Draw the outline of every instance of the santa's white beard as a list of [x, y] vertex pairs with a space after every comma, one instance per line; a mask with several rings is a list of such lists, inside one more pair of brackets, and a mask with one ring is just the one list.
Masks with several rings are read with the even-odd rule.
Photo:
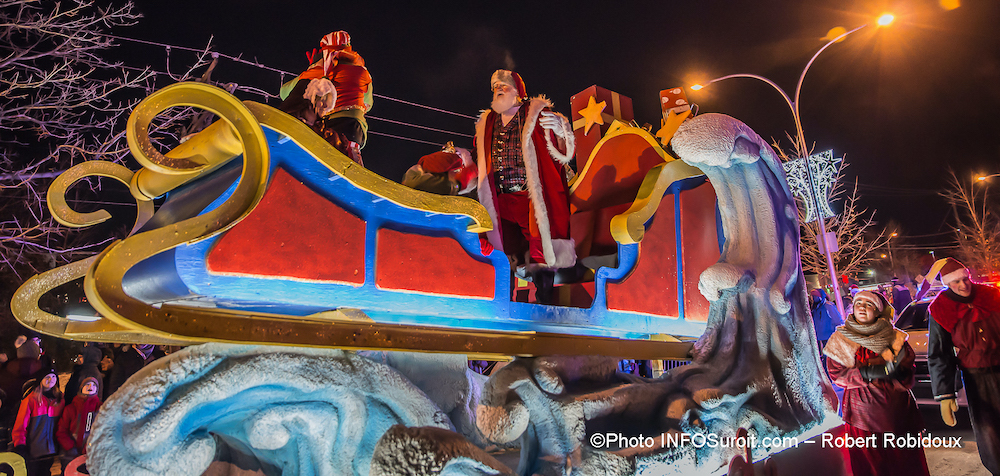
[[512, 94], [501, 94], [494, 98], [491, 104], [491, 109], [495, 112], [499, 114], [505, 113], [514, 107], [519, 105], [519, 98]]

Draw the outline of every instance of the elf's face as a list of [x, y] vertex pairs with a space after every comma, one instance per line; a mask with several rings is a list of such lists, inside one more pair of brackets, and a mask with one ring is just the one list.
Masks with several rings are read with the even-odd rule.
[[88, 396], [92, 396], [96, 394], [98, 389], [96, 383], [92, 381], [87, 381], [81, 389], [81, 393]]
[[972, 288], [972, 284], [971, 280], [967, 277], [962, 277], [962, 278], [954, 280], [948, 283], [948, 288], [953, 292], [958, 295], [963, 297], [967, 297], [971, 295]]

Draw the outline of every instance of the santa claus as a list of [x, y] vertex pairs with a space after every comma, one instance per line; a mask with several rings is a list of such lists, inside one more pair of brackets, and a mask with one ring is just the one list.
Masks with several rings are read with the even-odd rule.
[[575, 245], [569, 234], [569, 204], [565, 170], [574, 153], [575, 141], [568, 121], [564, 116], [551, 112], [552, 103], [543, 96], [528, 99], [523, 81], [517, 73], [498, 69], [491, 78], [493, 97], [491, 109], [484, 112], [476, 124], [476, 145], [478, 160], [478, 192], [480, 201], [493, 219], [494, 229], [486, 235], [493, 247], [503, 250], [515, 264], [524, 264], [534, 281], [537, 301], [551, 304], [554, 269], [572, 267], [576, 263]]

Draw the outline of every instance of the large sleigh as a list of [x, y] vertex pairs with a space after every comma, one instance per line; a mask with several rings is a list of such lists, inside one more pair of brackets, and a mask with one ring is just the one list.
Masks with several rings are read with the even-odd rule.
[[[709, 305], [697, 288], [700, 273], [718, 260], [722, 240], [714, 191], [699, 170], [669, 156], [648, 131], [612, 120], [602, 130], [576, 131], [597, 144], [579, 148], [580, 173], [572, 183], [572, 228], [580, 259], [596, 268], [558, 286], [561, 305], [525, 303], [530, 286], [515, 278], [503, 252], [482, 253], [478, 234], [494, 226], [483, 207], [471, 199], [434, 195], [410, 189], [358, 166], [297, 120], [266, 105], [239, 101], [218, 88], [198, 83], [181, 83], [158, 91], [139, 104], [127, 123], [131, 152], [144, 167], [134, 173], [119, 165], [97, 161], [81, 164], [59, 177], [50, 190], [50, 209], [61, 223], [82, 227], [108, 218], [107, 213], [77, 214], [66, 205], [62, 192], [82, 177], [101, 174], [128, 183], [140, 206], [136, 226], [129, 237], [111, 244], [98, 255], [31, 278], [18, 291], [11, 305], [20, 322], [43, 333], [81, 340], [190, 344], [209, 341], [464, 353], [478, 355], [600, 354], [636, 358], [684, 358], [692, 340], [704, 332]], [[147, 135], [150, 121], [167, 107], [190, 105], [214, 112], [223, 118], [164, 156], [154, 150]], [[82, 278], [89, 303], [102, 316], [94, 322], [77, 322], [39, 309], [37, 300], [53, 287]], [[166, 194], [166, 199], [154, 213], [152, 199]]]

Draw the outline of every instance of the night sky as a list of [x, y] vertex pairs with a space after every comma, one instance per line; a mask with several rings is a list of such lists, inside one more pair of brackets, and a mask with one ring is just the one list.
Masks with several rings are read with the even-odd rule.
[[[959, 8], [946, 11], [937, 0], [913, 0], [905, 2], [734, 0], [595, 2], [281, 2], [138, 2], [144, 17], [137, 26], [114, 32], [125, 36], [189, 47], [203, 47], [213, 34], [216, 50], [297, 74], [307, 66], [305, 52], [317, 46], [322, 34], [346, 29], [373, 76], [375, 93], [470, 115], [490, 104], [489, 76], [497, 68], [513, 68], [523, 76], [529, 95], [547, 94], [560, 112], [569, 115], [569, 96], [595, 84], [633, 98], [636, 120], [659, 125], [658, 91], [669, 87], [689, 85], [731, 73], [753, 73], [769, 77], [791, 94], [803, 67], [833, 27], [855, 28], [888, 11], [898, 17], [890, 28], [865, 28], [825, 51], [811, 69], [803, 87], [800, 107], [806, 139], [818, 151], [832, 148], [849, 161], [846, 180], [860, 179], [864, 205], [875, 210], [881, 224], [897, 219], [903, 234], [916, 235], [945, 231], [948, 208], [935, 192], [944, 187], [949, 166], [961, 176], [1000, 172], [1000, 119], [1000, 1], [964, 0]], [[722, 112], [743, 120], [765, 138], [782, 138], [794, 128], [790, 112], [781, 97], [766, 84], [750, 79], [730, 79], [688, 96], [704, 112]], [[395, 181], [421, 156], [436, 150], [436, 146], [371, 135], [363, 154], [367, 167]], [[471, 119], [428, 111], [377, 98], [369, 115], [472, 135]], [[213, 79], [277, 91], [282, 78], [277, 74], [223, 60]], [[472, 139], [369, 120], [371, 130], [437, 143], [452, 140], [469, 147]], [[164, 49], [123, 42], [120, 52], [133, 62], [164, 70]], [[175, 71], [192, 58], [174, 50], [170, 66]]]

